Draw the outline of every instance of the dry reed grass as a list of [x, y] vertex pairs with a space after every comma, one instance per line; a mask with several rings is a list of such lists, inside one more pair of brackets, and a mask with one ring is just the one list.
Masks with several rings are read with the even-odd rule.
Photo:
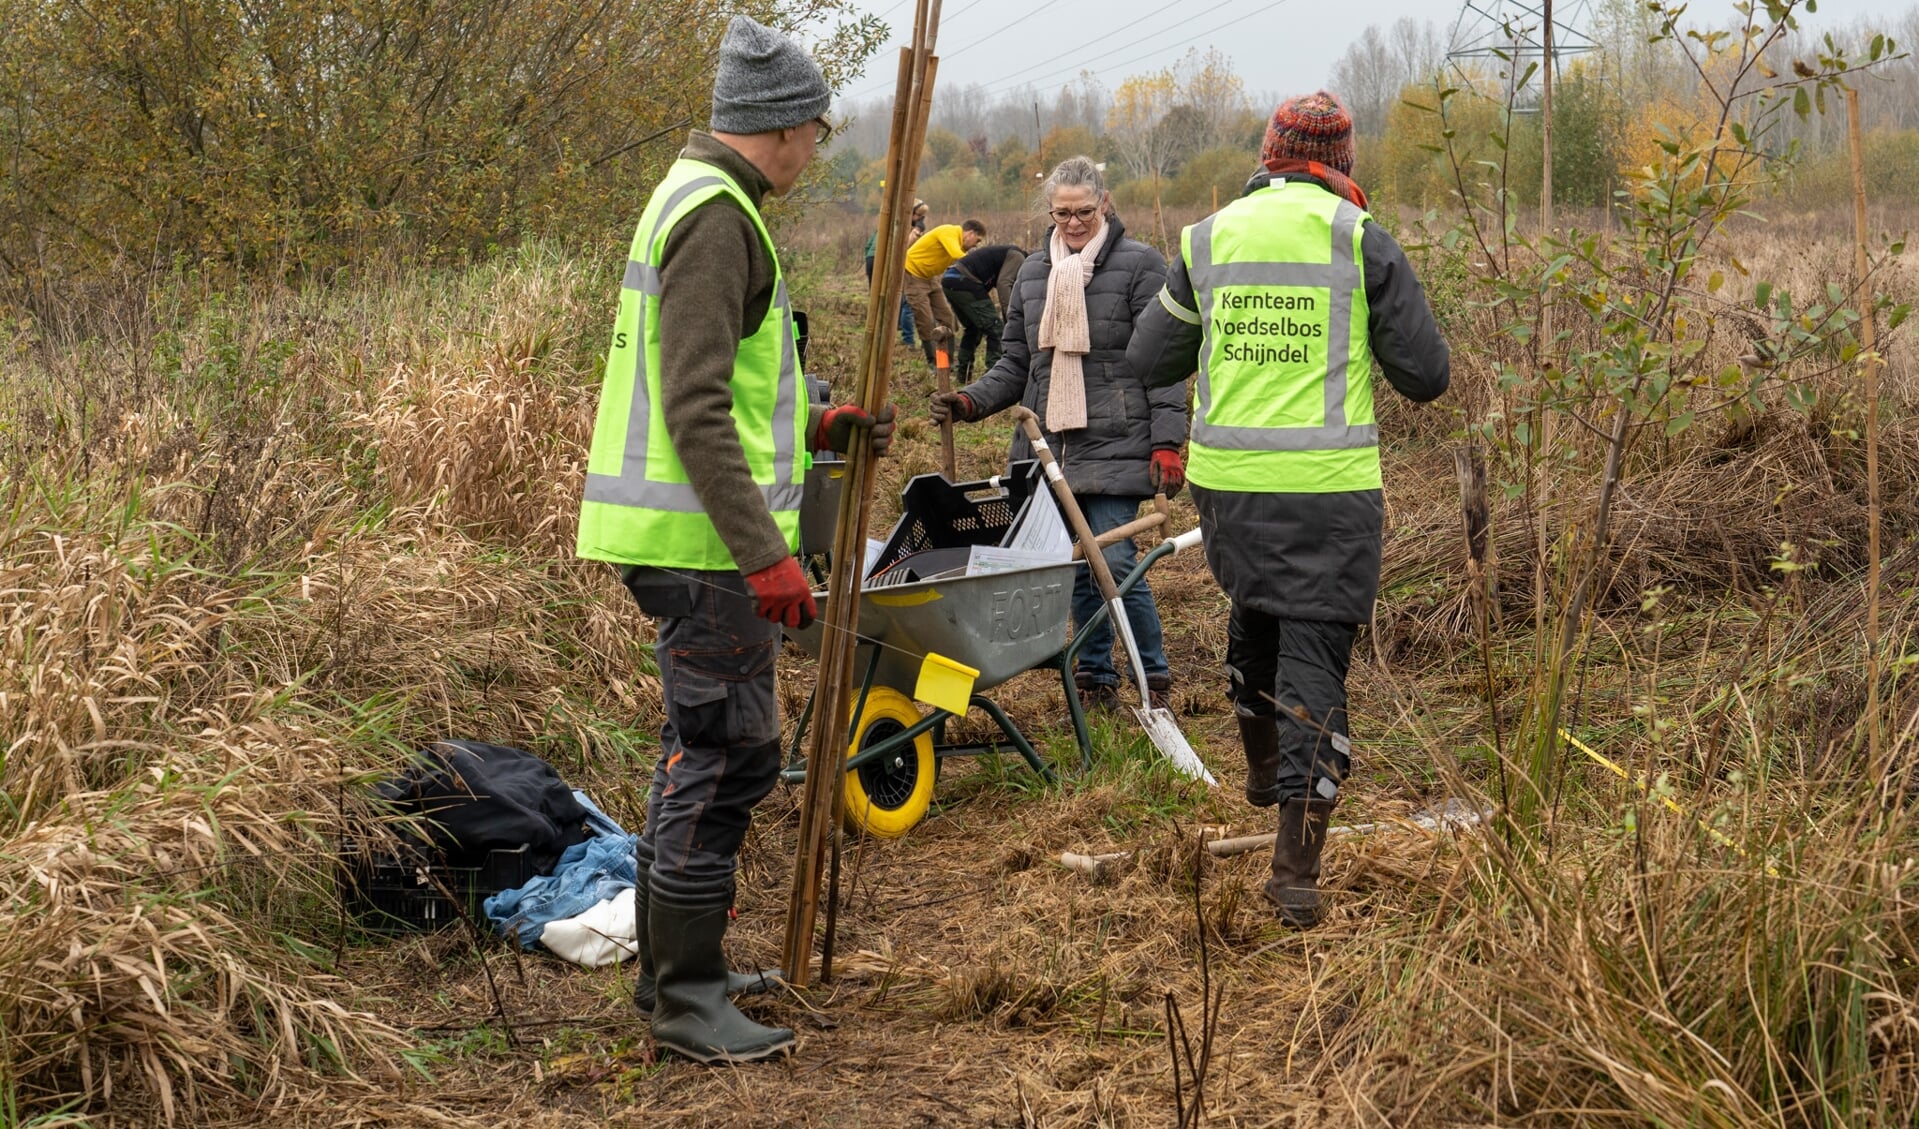
[[[71, 1104], [103, 1121], [576, 1125], [611, 1122], [1104, 1125], [1164, 1123], [1175, 1099], [1163, 1025], [1167, 992], [1197, 1022], [1201, 929], [1226, 992], [1206, 1109], [1218, 1124], [1837, 1124], [1908, 1124], [1915, 1111], [1912, 834], [1844, 772], [1862, 693], [1855, 654], [1860, 462], [1844, 418], [1767, 412], [1745, 433], [1708, 428], [1642, 451], [1622, 502], [1617, 571], [1599, 632], [1607, 654], [1582, 688], [1581, 729], [1747, 850], [1743, 859], [1586, 768], [1571, 774], [1551, 857], [1512, 852], [1499, 840], [1390, 832], [1329, 847], [1333, 918], [1313, 934], [1287, 934], [1260, 911], [1261, 857], [1199, 862], [1201, 915], [1192, 910], [1197, 825], [1260, 829], [1267, 818], [1236, 799], [1235, 747], [1219, 681], [1224, 603], [1194, 557], [1156, 572], [1183, 725], [1227, 785], [1207, 796], [1156, 769], [1124, 722], [1099, 723], [1100, 762], [1088, 780], [1045, 788], [1009, 762], [947, 767], [936, 815], [896, 844], [850, 843], [838, 979], [824, 994], [751, 1005], [802, 1030], [802, 1054], [785, 1067], [726, 1073], [655, 1063], [626, 1010], [623, 976], [517, 959], [505, 976], [457, 934], [328, 954], [340, 939], [325, 865], [343, 788], [433, 737], [482, 737], [535, 747], [632, 823], [658, 700], [643, 624], [608, 571], [567, 560], [606, 290], [565, 258], [537, 251], [455, 276], [384, 276], [361, 288], [236, 300], [222, 321], [188, 285], [123, 317], [123, 335], [80, 346], [9, 342], [32, 367], [4, 382], [10, 524], [0, 550], [0, 708], [8, 736], [0, 833], [0, 1078], [25, 1115]], [[1362, 771], [1342, 819], [1403, 815], [1441, 796], [1491, 792], [1448, 453], [1456, 413], [1388, 410], [1390, 507], [1385, 596], [1352, 680]], [[795, 816], [782, 792], [761, 809], [744, 861], [736, 959], [776, 954]], [[863, 308], [852, 250], [824, 242], [788, 265], [815, 330], [810, 368], [844, 375]], [[1494, 643], [1504, 712], [1524, 682], [1532, 537], [1516, 500], [1495, 509], [1510, 634]], [[1009, 710], [1063, 760], [1057, 682], [1033, 673], [1004, 689]], [[882, 527], [899, 483], [934, 466], [937, 433], [909, 417], [879, 491]], [[1462, 403], [1493, 401], [1472, 308], [1450, 301]], [[1045, 861], [1065, 850], [1132, 850], [1133, 866], [1098, 888]], [[1881, 453], [1902, 532], [1919, 455], [1901, 422]], [[963, 474], [997, 471], [1007, 435], [990, 425], [962, 432]], [[1782, 540], [1822, 556], [1821, 569], [1766, 587]], [[911, 417], [932, 382], [902, 354], [894, 388]], [[788, 656], [781, 693], [790, 720], [807, 693], [808, 669]], [[1590, 484], [1567, 478], [1549, 522], [1570, 522]], [[1816, 275], [1827, 255], [1738, 245]], [[1911, 403], [1909, 344], [1893, 352], [1895, 402]], [[1919, 716], [1902, 681], [1887, 695], [1897, 718]], [[1892, 622], [1904, 638], [1915, 608], [1902, 596]], [[402, 1061], [432, 1072], [398, 1085]]]

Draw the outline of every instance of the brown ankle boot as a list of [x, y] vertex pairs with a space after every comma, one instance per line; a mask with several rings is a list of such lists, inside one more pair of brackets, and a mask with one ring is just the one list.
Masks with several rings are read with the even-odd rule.
[[1285, 801], [1279, 812], [1278, 836], [1275, 844], [1270, 877], [1264, 888], [1265, 895], [1274, 905], [1281, 921], [1296, 929], [1311, 928], [1323, 918], [1323, 911], [1318, 886], [1321, 869], [1321, 854], [1334, 801], [1321, 799], [1292, 798]]
[[1280, 801], [1278, 780], [1281, 763], [1277, 722], [1275, 718], [1238, 716], [1240, 736], [1248, 765], [1245, 793], [1248, 802], [1257, 807], [1272, 807]]

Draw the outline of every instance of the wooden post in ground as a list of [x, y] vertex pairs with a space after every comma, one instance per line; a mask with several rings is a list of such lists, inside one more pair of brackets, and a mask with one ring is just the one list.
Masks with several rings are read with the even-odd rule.
[[1882, 763], [1882, 734], [1879, 671], [1881, 641], [1880, 618], [1881, 557], [1880, 548], [1881, 485], [1878, 462], [1879, 373], [1881, 360], [1877, 353], [1867, 241], [1868, 236], [1863, 152], [1858, 91], [1848, 88], [1846, 94], [1855, 226], [1855, 301], [1861, 314], [1860, 337], [1863, 357], [1868, 491], [1867, 659], [1866, 664], [1869, 763], [1875, 780], [1882, 780], [1887, 766]]
[[[829, 845], [839, 826], [837, 803], [848, 737], [860, 583], [871, 498], [877, 467], [866, 444], [856, 442], [847, 456], [847, 487], [842, 494], [822, 626], [822, 639], [796, 853], [783, 948], [783, 968], [789, 983], [803, 989], [812, 982], [812, 954], [821, 883], [828, 865]], [[911, 209], [936, 63], [933, 54], [941, 0], [916, 0], [912, 46], [901, 49], [886, 169], [886, 182], [855, 402], [875, 413], [887, 402], [894, 329]]]

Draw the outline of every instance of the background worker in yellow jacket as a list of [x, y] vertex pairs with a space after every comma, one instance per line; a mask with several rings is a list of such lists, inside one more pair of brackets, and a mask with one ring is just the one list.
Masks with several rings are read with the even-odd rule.
[[904, 261], [904, 295], [912, 311], [915, 329], [929, 365], [934, 363], [936, 347], [948, 347], [958, 322], [944, 295], [940, 280], [946, 269], [982, 242], [986, 234], [985, 226], [978, 220], [969, 219], [958, 225], [946, 224], [929, 229], [909, 246]]
[[589, 459], [577, 546], [579, 556], [621, 564], [624, 584], [658, 627], [655, 651], [666, 715], [639, 850], [637, 1002], [661, 1047], [704, 1063], [752, 1061], [790, 1051], [794, 1032], [748, 1020], [728, 998], [745, 983], [729, 974], [720, 948], [733, 900], [737, 856], [754, 808], [776, 783], [781, 757], [774, 669], [782, 628], [810, 624], [817, 607], [796, 558], [798, 508], [811, 448], [845, 451], [863, 436], [881, 454], [890, 443], [892, 407], [873, 417], [856, 406], [808, 406], [787, 286], [759, 204], [792, 188], [825, 134], [830, 93], [819, 69], [797, 44], [745, 17], [734, 17], [721, 44], [709, 133], [695, 131], [640, 216], [626, 268]]
[[1172, 385], [1199, 374], [1186, 474], [1204, 531], [1208, 565], [1232, 602], [1226, 667], [1248, 765], [1247, 799], [1259, 806], [1281, 805], [1272, 874], [1264, 889], [1283, 921], [1300, 928], [1318, 923], [1320, 856], [1330, 812], [1351, 766], [1345, 683], [1355, 628], [1370, 619], [1379, 581], [1383, 506], [1371, 371], [1375, 360], [1395, 390], [1415, 401], [1432, 400], [1449, 387], [1449, 355], [1420, 284], [1397, 243], [1365, 212], [1366, 198], [1353, 179], [1352, 118], [1336, 97], [1323, 91], [1283, 102], [1275, 111], [1262, 144], [1262, 165], [1238, 200], [1185, 231], [1159, 300], [1140, 314], [1127, 361], [1148, 386]]

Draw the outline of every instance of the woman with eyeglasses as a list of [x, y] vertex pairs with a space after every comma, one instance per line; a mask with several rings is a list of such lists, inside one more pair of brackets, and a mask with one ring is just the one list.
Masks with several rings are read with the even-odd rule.
[[[1044, 243], [1020, 268], [1007, 303], [1001, 357], [981, 379], [956, 392], [934, 395], [932, 418], [976, 422], [1021, 402], [1036, 413], [1093, 532], [1100, 533], [1131, 521], [1157, 488], [1172, 496], [1185, 481], [1181, 450], [1187, 438], [1187, 400], [1183, 386], [1149, 390], [1131, 370], [1125, 356], [1136, 318], [1163, 285], [1166, 267], [1160, 252], [1126, 236], [1095, 163], [1078, 155], [1059, 164], [1043, 184], [1042, 199], [1053, 224]], [[1164, 705], [1172, 680], [1152, 592], [1141, 582], [1124, 600], [1146, 674], [1146, 692], [1156, 705]], [[1103, 623], [1080, 651], [1075, 679], [1082, 701], [1094, 709], [1117, 706], [1120, 677], [1113, 656], [1111, 627]], [[1103, 603], [1089, 573], [1080, 573], [1072, 606], [1076, 626], [1084, 624]], [[1116, 579], [1126, 576], [1134, 566], [1135, 546], [1124, 539], [1104, 551]], [[1014, 440], [1012, 460], [1033, 457], [1024, 437]]]

